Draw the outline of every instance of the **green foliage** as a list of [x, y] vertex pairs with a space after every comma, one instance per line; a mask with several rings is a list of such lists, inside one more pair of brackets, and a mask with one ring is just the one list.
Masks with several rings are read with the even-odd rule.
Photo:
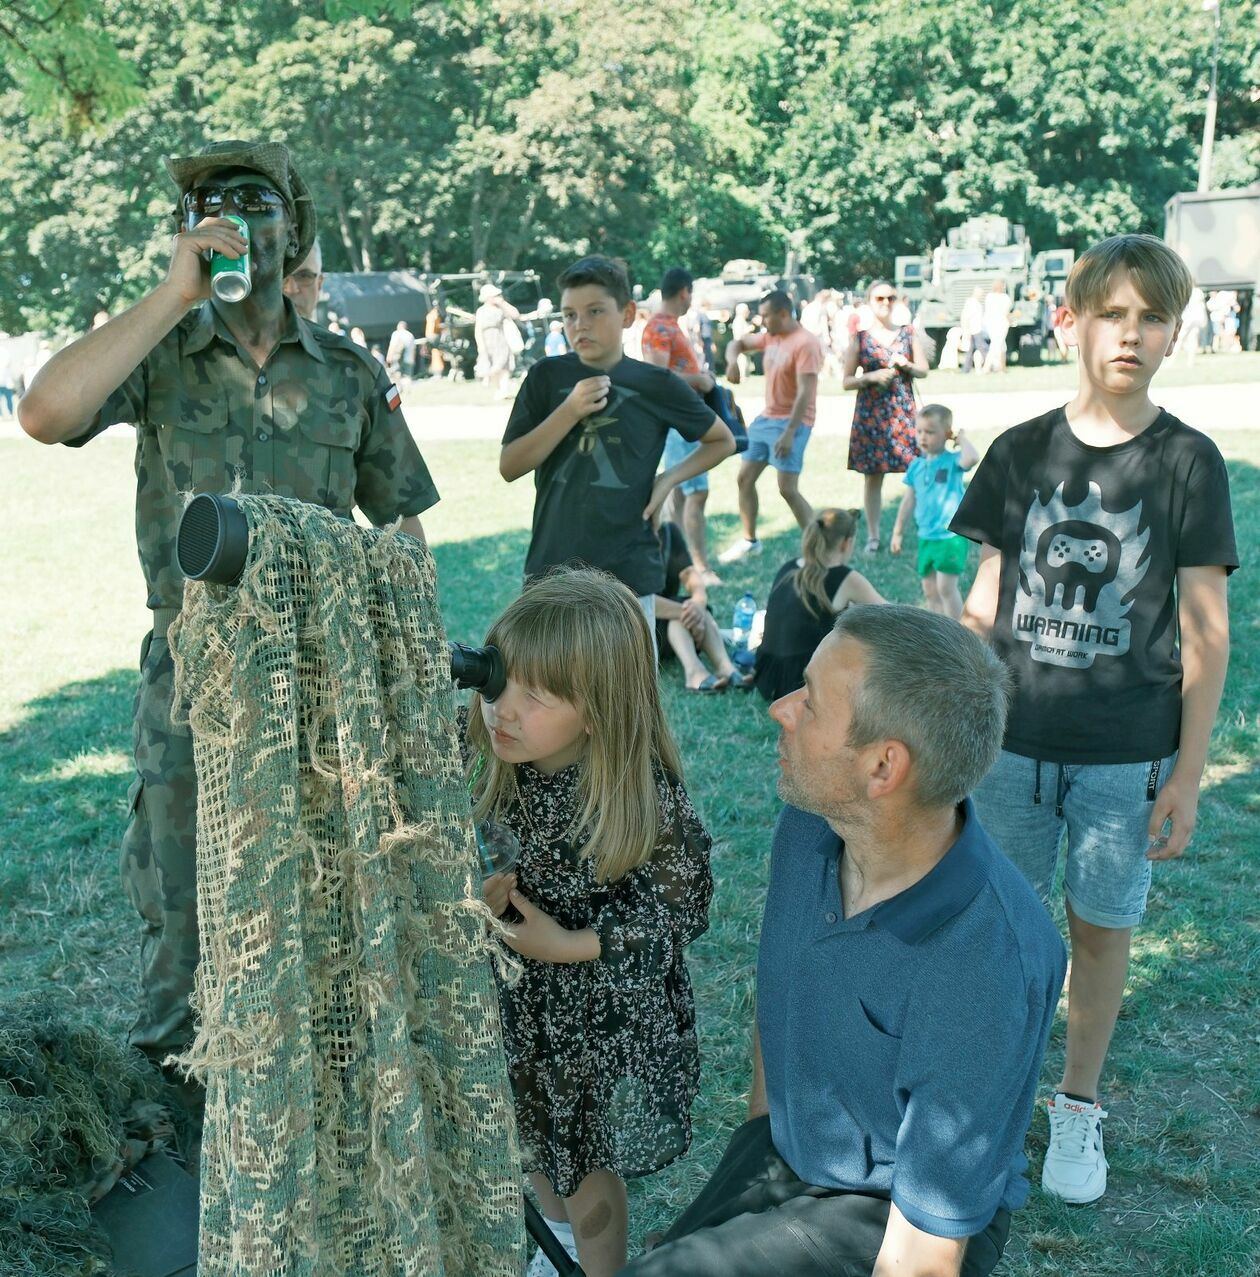
[[134, 71], [121, 58], [112, 34], [102, 21], [101, 6], [94, 0], [0, 0], [0, 70], [6, 71], [23, 94], [29, 110], [36, 116], [57, 121], [65, 132], [77, 132], [138, 104], [142, 96]]
[[[998, 211], [1025, 225], [1035, 247], [1077, 247], [1124, 228], [1161, 231], [1163, 202], [1195, 184], [1211, 52], [1211, 20], [1190, 0], [1084, 0], [1054, 7], [1023, 0], [978, 5], [960, 0], [786, 0], [761, 11], [731, 0], [652, 10], [605, 0], [438, 0], [328, 0], [321, 10], [294, 0], [241, 0], [230, 12], [197, 0], [175, 9], [153, 0], [0, 0], [0, 255], [17, 287], [0, 290], [0, 328], [84, 328], [95, 308], [129, 303], [161, 279], [171, 224], [162, 157], [219, 136], [284, 136], [316, 193], [327, 269], [534, 267], [547, 276], [572, 256], [599, 248], [622, 255], [645, 283], [676, 261], [706, 275], [734, 256], [778, 262], [790, 244], [824, 280], [842, 284], [889, 269], [895, 254], [925, 251], [964, 216]], [[1229, 2], [1222, 25], [1215, 180], [1241, 186], [1260, 176], [1260, 28]]]

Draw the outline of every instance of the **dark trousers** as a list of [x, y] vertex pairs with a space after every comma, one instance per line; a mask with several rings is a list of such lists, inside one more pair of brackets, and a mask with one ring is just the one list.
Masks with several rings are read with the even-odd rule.
[[[774, 1149], [768, 1116], [747, 1122], [736, 1130], [718, 1167], [699, 1196], [672, 1227], [659, 1246], [624, 1269], [620, 1277], [794, 1277], [870, 1277], [883, 1239], [890, 1207], [888, 1199], [821, 1188], [801, 1181]], [[968, 1241], [961, 1277], [987, 1277], [999, 1261], [1009, 1232], [1009, 1212], [1000, 1209], [985, 1231]]]

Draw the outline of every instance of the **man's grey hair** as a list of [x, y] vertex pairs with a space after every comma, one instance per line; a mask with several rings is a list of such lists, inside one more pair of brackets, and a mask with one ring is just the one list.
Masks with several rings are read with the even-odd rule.
[[912, 755], [917, 801], [924, 807], [952, 806], [967, 796], [997, 760], [1003, 741], [1011, 679], [1003, 663], [985, 643], [954, 620], [918, 608], [891, 604], [852, 605], [837, 617], [834, 633], [858, 641], [864, 649], [864, 679], [853, 697], [848, 744], [856, 749], [882, 739], [900, 740]]

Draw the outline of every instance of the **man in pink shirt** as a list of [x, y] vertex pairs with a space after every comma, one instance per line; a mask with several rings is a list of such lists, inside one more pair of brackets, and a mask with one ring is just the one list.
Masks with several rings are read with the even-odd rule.
[[755, 532], [759, 505], [756, 484], [767, 464], [776, 468], [779, 492], [803, 529], [812, 516], [812, 507], [799, 490], [799, 475], [815, 416], [818, 376], [824, 362], [820, 341], [797, 321], [791, 298], [781, 290], [770, 291], [760, 303], [763, 331], [730, 341], [726, 350], [726, 376], [731, 385], [740, 382], [738, 355], [751, 350], [762, 350], [766, 382], [765, 408], [748, 428], [749, 446], [744, 453], [738, 477], [739, 504], [743, 537], [719, 556], [722, 563], [732, 562], [762, 551]]
[[[642, 358], [646, 362], [667, 368], [679, 376], [702, 397], [715, 385], [715, 378], [702, 368], [690, 342], [682, 330], [679, 320], [691, 308], [693, 279], [690, 273], [680, 266], [665, 271], [660, 287], [661, 307], [647, 322], [642, 334]], [[720, 579], [711, 569], [708, 559], [705, 512], [709, 489], [708, 474], [700, 474], [680, 484], [668, 498], [665, 519], [681, 525], [693, 563], [706, 585], [721, 584]], [[666, 470], [689, 456], [699, 445], [686, 441], [676, 430], [670, 429], [662, 460]]]

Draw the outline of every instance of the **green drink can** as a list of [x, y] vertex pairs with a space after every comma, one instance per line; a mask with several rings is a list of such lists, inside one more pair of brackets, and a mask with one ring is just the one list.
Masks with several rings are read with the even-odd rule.
[[217, 252], [211, 253], [211, 291], [217, 299], [230, 303], [239, 302], [249, 295], [252, 287], [250, 270], [249, 227], [244, 218], [236, 215], [226, 215], [223, 220], [233, 223], [246, 241], [246, 251], [240, 258], [234, 259]]

